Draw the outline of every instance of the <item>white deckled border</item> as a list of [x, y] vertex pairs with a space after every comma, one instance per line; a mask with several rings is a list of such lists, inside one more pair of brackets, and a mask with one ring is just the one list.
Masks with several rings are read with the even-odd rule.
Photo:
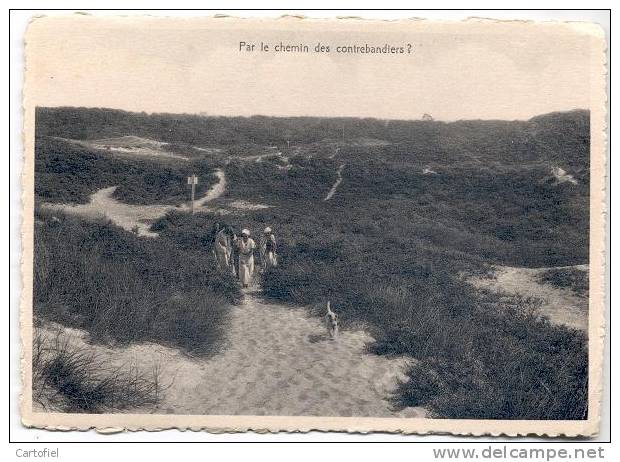
[[[313, 430], [352, 432], [387, 432], [408, 434], [499, 435], [518, 436], [532, 435], [545, 436], [592, 436], [598, 432], [601, 406], [603, 353], [605, 330], [605, 292], [606, 152], [606, 45], [603, 31], [598, 25], [586, 23], [535, 22], [529, 21], [502, 21], [478, 18], [457, 22], [416, 19], [406, 20], [376, 20], [345, 18], [335, 20], [309, 19], [291, 16], [274, 19], [244, 19], [228, 17], [200, 18], [157, 18], [145, 16], [121, 17], [100, 17], [81, 15], [36, 18], [31, 22], [26, 38], [26, 65], [24, 89], [24, 144], [22, 248], [23, 291], [21, 296], [22, 372], [23, 388], [21, 398], [22, 421], [25, 426], [55, 430], [85, 430], [94, 428], [103, 433], [123, 431], [176, 429], [215, 432], [308, 432]], [[35, 55], [51, 48], [37, 45], [37, 31], [43, 28], [85, 22], [92, 28], [104, 24], [110, 28], [126, 27], [129, 22], [133, 28], [148, 24], [150, 28], [192, 28], [274, 30], [292, 25], [299, 30], [331, 29], [360, 31], [360, 25], [365, 30], [388, 29], [392, 32], [416, 29], [416, 33], [449, 30], [453, 33], [476, 30], [482, 33], [504, 26], [535, 33], [542, 28], [590, 36], [590, 112], [591, 116], [590, 233], [589, 394], [589, 419], [581, 421], [472, 420], [338, 417], [233, 416], [116, 414], [70, 414], [34, 412], [32, 408], [31, 383], [32, 322], [34, 189], [34, 122], [36, 101], [32, 97], [32, 65]]]

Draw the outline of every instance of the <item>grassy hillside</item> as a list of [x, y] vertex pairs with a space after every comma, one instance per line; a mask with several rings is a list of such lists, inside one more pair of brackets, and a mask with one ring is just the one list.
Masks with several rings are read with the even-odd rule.
[[114, 193], [115, 198], [127, 203], [142, 204], [162, 203], [175, 204], [187, 201], [189, 197], [185, 178], [191, 174], [197, 174], [201, 179], [196, 191], [199, 196], [206, 192], [215, 181], [214, 170], [217, 163], [207, 159], [195, 159], [191, 161], [161, 161], [150, 159], [113, 157], [104, 152], [87, 148], [64, 140], [43, 136], [35, 139], [35, 195], [38, 201], [73, 203], [87, 203], [90, 195], [102, 187], [118, 186]]
[[471, 259], [518, 266], [552, 266], [585, 263], [588, 257], [588, 185], [554, 184], [544, 168], [507, 168], [501, 173], [460, 165], [438, 169], [439, 175], [423, 175], [421, 167], [413, 164], [398, 165], [379, 159], [347, 163], [342, 171], [343, 180], [333, 198], [328, 202], [322, 201], [336, 178], [336, 171], [341, 160], [321, 159], [294, 159], [290, 171], [278, 170], [268, 163], [253, 165], [232, 164], [227, 167], [231, 196], [250, 199], [278, 206], [271, 220], [287, 225], [293, 221], [303, 235], [307, 226], [317, 244], [344, 233], [366, 242], [373, 239], [400, 242], [412, 238], [420, 240], [427, 246], [469, 254]]
[[136, 113], [107, 109], [79, 108], [38, 108], [36, 114], [36, 136], [57, 136], [75, 139], [95, 139], [131, 135], [167, 142], [203, 146], [221, 145], [226, 146], [246, 145], [267, 146], [306, 145], [310, 143], [341, 140], [343, 126], [345, 130], [345, 140], [376, 139], [399, 145], [397, 153], [421, 155], [424, 160], [436, 161], [462, 159], [473, 153], [483, 161], [496, 162], [516, 162], [550, 160], [563, 162], [575, 168], [587, 170], [589, 163], [589, 112], [581, 110], [540, 116], [527, 121], [463, 121], [448, 123], [433, 121], [393, 121], [370, 119], [297, 117], [279, 118], [258, 116], [250, 117], [209, 117], [181, 114], [156, 114]]
[[[587, 416], [587, 343], [583, 333], [552, 325], [534, 315], [535, 301], [501, 297], [476, 290], [465, 281], [464, 276], [488, 271], [491, 264], [546, 267], [588, 263], [589, 222], [589, 112], [581, 111], [545, 115], [526, 121], [465, 121], [450, 123], [426, 121], [386, 121], [371, 119], [280, 118], [232, 118], [161, 114], [147, 115], [100, 109], [40, 108], [37, 113], [37, 195], [48, 200], [85, 200], [89, 192], [109, 184], [136, 185], [140, 194], [125, 193], [123, 200], [153, 202], [182, 195], [185, 171], [177, 164], [133, 163], [70, 149], [67, 144], [55, 145], [51, 137], [98, 139], [132, 135], [170, 143], [222, 148], [231, 161], [224, 166], [229, 185], [225, 198], [269, 204], [271, 208], [252, 211], [228, 210], [228, 215], [170, 213], [151, 227], [162, 237], [148, 245], [171, 261], [169, 271], [204, 244], [206, 232], [217, 221], [258, 231], [269, 224], [279, 239], [280, 266], [264, 276], [264, 294], [278, 300], [320, 307], [329, 299], [346, 327], [363, 323], [378, 340], [370, 349], [377, 354], [410, 355], [419, 360], [396, 400], [397, 405], [426, 405], [437, 417], [552, 419], [580, 419]], [[344, 164], [341, 183], [331, 201], [323, 200], [337, 178], [337, 169]], [[248, 160], [249, 154], [281, 152], [283, 157]], [[83, 241], [70, 240], [62, 251], [75, 254]], [[222, 160], [204, 155], [205, 170]], [[557, 177], [558, 168], [564, 170], [571, 180]], [[111, 261], [123, 261], [123, 253], [111, 255]], [[91, 181], [100, 170], [105, 180]]]
[[154, 341], [179, 347], [190, 352], [205, 353], [217, 348], [225, 332], [226, 306], [239, 298], [239, 290], [230, 276], [221, 274], [212, 267], [208, 233], [204, 235], [200, 246], [191, 252], [183, 252], [172, 242], [140, 238], [109, 223], [98, 221], [94, 222], [50, 212], [39, 212], [36, 216], [34, 262], [34, 315], [40, 318], [88, 331], [93, 340], [108, 343], [126, 343], [138, 341]]
[[[268, 146], [278, 146], [290, 159], [291, 169], [277, 169], [274, 161], [249, 164], [233, 162], [226, 168], [231, 187], [230, 196], [273, 204], [312, 207], [326, 194], [335, 179], [338, 166], [345, 162], [342, 184], [329, 207], [364, 210], [370, 200], [378, 210], [392, 209], [396, 216], [405, 214], [409, 222], [397, 232], [425, 237], [429, 244], [466, 252], [493, 262], [525, 266], [556, 266], [587, 262], [588, 251], [589, 157], [589, 112], [581, 111], [549, 114], [526, 121], [465, 121], [450, 123], [426, 121], [383, 121], [372, 119], [277, 118], [234, 118], [157, 114], [136, 114], [113, 110], [69, 108], [41, 108], [37, 110], [36, 193], [43, 200], [85, 202], [89, 194], [103, 186], [119, 185], [116, 197], [130, 203], [177, 202], [187, 199], [186, 175], [197, 172], [204, 180], [198, 186], [199, 195], [213, 183], [212, 171], [222, 158], [207, 154], [190, 162], [155, 163], [144, 159], [115, 159], [47, 136], [82, 139], [133, 135], [176, 143], [226, 146], [227, 154], [241, 158], [249, 154], [265, 153]], [[571, 174], [576, 183], [557, 181], [552, 169], [560, 168]], [[346, 141], [338, 141], [342, 126], [346, 126]], [[366, 215], [350, 219], [366, 221]], [[435, 173], [423, 174], [426, 167]], [[375, 144], [368, 140], [384, 140]]]

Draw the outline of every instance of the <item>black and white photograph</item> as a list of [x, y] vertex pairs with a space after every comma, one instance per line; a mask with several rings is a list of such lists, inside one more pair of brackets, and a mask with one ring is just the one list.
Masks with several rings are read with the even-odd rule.
[[105, 17], [70, 15], [33, 19], [26, 35], [24, 215], [24, 289], [22, 325], [24, 388], [21, 419], [28, 426], [85, 429], [95, 427], [374, 431], [591, 435], [597, 431], [600, 408], [603, 313], [604, 75], [604, 37], [599, 27], [588, 23], [471, 21], [455, 22], [274, 19]]

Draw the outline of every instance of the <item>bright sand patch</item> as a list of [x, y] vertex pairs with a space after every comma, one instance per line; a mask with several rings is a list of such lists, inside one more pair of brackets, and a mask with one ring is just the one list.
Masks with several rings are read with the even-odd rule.
[[245, 210], [252, 211], [266, 209], [272, 207], [265, 204], [253, 203], [249, 201], [241, 200], [236, 200], [229, 203], [229, 207], [239, 210]]
[[338, 187], [341, 183], [343, 179], [342, 176], [342, 172], [345, 166], [345, 164], [341, 164], [337, 170], [337, 178], [330, 190], [324, 199], [324, 201], [327, 201], [331, 199], [334, 195], [335, 194]]
[[278, 415], [352, 416], [394, 416], [421, 417], [424, 410], [411, 408], [398, 412], [392, 409], [388, 399], [400, 379], [404, 379], [405, 358], [389, 359], [365, 353], [364, 347], [371, 339], [364, 331], [344, 331], [337, 341], [327, 340], [325, 328], [318, 319], [307, 315], [304, 309], [265, 303], [250, 295], [246, 295], [245, 303], [232, 309], [232, 321], [228, 335], [228, 345], [225, 351], [210, 360], [193, 363], [177, 363], [176, 378], [173, 386], [166, 391], [158, 412], [189, 414]]
[[[511, 294], [516, 294], [526, 297], [535, 297], [542, 301], [540, 313], [548, 317], [553, 324], [563, 324], [573, 328], [587, 331], [588, 323], [588, 298], [580, 296], [568, 288], [560, 288], [547, 283], [539, 282], [539, 276], [549, 268], [525, 268], [502, 266], [496, 266], [495, 279], [485, 278], [474, 279], [470, 281], [476, 286], [496, 291], [501, 291]], [[588, 265], [580, 265], [573, 267], [587, 272]]]
[[[101, 189], [91, 195], [89, 204], [62, 204], [44, 203], [43, 208], [61, 211], [91, 218], [101, 216], [108, 218], [114, 223], [126, 230], [131, 231], [137, 227], [138, 235], [149, 237], [158, 237], [157, 233], [152, 232], [148, 229], [154, 221], [162, 217], [171, 210], [184, 211], [189, 211], [190, 207], [187, 202], [179, 206], [171, 205], [143, 205], [127, 204], [119, 201], [112, 196], [116, 186]], [[203, 207], [209, 202], [219, 197], [226, 191], [226, 177], [222, 170], [218, 169], [215, 173], [219, 180], [203, 197], [195, 201], [195, 208]]]
[[337, 341], [328, 340], [321, 320], [307, 315], [307, 310], [263, 302], [248, 293], [242, 305], [231, 307], [230, 324], [227, 328], [227, 341], [222, 351], [209, 359], [189, 358], [177, 350], [154, 344], [133, 345], [127, 348], [108, 348], [84, 344], [84, 339], [72, 339], [105, 355], [118, 364], [137, 364], [147, 372], [157, 363], [161, 369], [162, 398], [158, 406], [131, 410], [127, 412], [217, 415], [278, 415], [405, 417], [425, 417], [425, 411], [420, 408], [409, 408], [399, 411], [392, 408], [389, 399], [399, 380], [405, 378], [403, 373], [408, 361], [403, 358], [388, 358], [365, 353], [365, 345], [373, 339], [363, 331], [343, 331]]
[[188, 158], [174, 153], [167, 150], [168, 143], [158, 141], [131, 135], [112, 138], [93, 140], [79, 140], [64, 138], [58, 138], [58, 139], [85, 147], [88, 149], [93, 149], [120, 156], [131, 157], [145, 157], [157, 159], [171, 159], [175, 160], [188, 161]]

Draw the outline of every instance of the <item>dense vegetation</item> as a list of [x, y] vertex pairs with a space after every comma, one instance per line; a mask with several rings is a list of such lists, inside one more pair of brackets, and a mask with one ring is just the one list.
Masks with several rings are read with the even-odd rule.
[[115, 411], [137, 407], [146, 404], [156, 404], [161, 393], [160, 372], [156, 366], [147, 372], [140, 371], [135, 364], [125, 365], [121, 367], [111, 365], [109, 361], [94, 353], [87, 347], [71, 345], [68, 338], [59, 331], [52, 336], [47, 336], [35, 327], [32, 364], [33, 374], [33, 400], [46, 411], [55, 412], [78, 412], [97, 413]]
[[179, 347], [188, 352], [204, 354], [218, 348], [225, 332], [226, 306], [238, 299], [239, 291], [231, 277], [219, 273], [213, 268], [209, 251], [203, 248], [192, 252], [184, 252], [171, 242], [162, 240], [144, 239], [105, 222], [83, 220], [75, 217], [39, 212], [35, 228], [34, 271], [34, 315], [40, 318], [87, 330], [94, 341], [110, 343], [124, 343], [150, 340]]
[[38, 200], [50, 202], [79, 203], [87, 203], [90, 195], [102, 187], [117, 186], [113, 197], [128, 203], [142, 204], [161, 203], [177, 204], [188, 200], [188, 190], [185, 178], [192, 173], [201, 177], [196, 194], [201, 195], [215, 182], [214, 171], [214, 162], [204, 159], [196, 159], [186, 162], [155, 161], [151, 159], [127, 158], [114, 158], [67, 141], [48, 137], [37, 137], [35, 145], [35, 194]]
[[[581, 332], [551, 325], [534, 314], [532, 300], [510, 299], [475, 290], [465, 279], [469, 275], [487, 271], [491, 264], [538, 267], [580, 264], [588, 262], [589, 144], [589, 114], [584, 111], [545, 115], [525, 122], [467, 121], [453, 123], [304, 118], [229, 118], [135, 114], [112, 110], [64, 108], [37, 110], [37, 139], [53, 136], [86, 140], [131, 134], [169, 142], [225, 147], [229, 155], [242, 156], [256, 145], [275, 146], [290, 159], [290, 168], [282, 169], [277, 159], [253, 163], [234, 158], [225, 168], [229, 186], [227, 197], [269, 204], [272, 208], [254, 211], [232, 211], [227, 215], [171, 213], [151, 226], [162, 238], [149, 243], [103, 224], [65, 222], [82, 237], [63, 244], [37, 230], [45, 245], [51, 241], [75, 267], [88, 260], [75, 252], [88, 242], [104, 255], [117, 239], [132, 252], [110, 252], [109, 262], [141, 261], [142, 246], [167, 263], [155, 272], [166, 296], [143, 301], [134, 325], [150, 325], [148, 306], [168, 306], [174, 293], [189, 296], [195, 288], [183, 286], [208, 271], [208, 264], [200, 260], [201, 274], [188, 267], [192, 251], [205, 245], [206, 234], [216, 221], [256, 230], [272, 225], [279, 240], [280, 266], [265, 275], [262, 288], [268, 297], [311, 306], [322, 306], [329, 299], [346, 326], [364, 323], [378, 341], [370, 347], [375, 354], [410, 355], [417, 359], [394, 402], [398, 405], [424, 405], [437, 417], [552, 419], [579, 419], [587, 417], [587, 341]], [[49, 301], [49, 307], [71, 306], [70, 315], [55, 314], [51, 317], [98, 331], [97, 311], [108, 303], [65, 302], [77, 296], [70, 291]], [[64, 155], [64, 146], [55, 160], [42, 162], [36, 172], [39, 197], [54, 200], [63, 194], [51, 171]], [[147, 329], [148, 337], [159, 340], [174, 338], [173, 315], [167, 330]], [[332, 200], [323, 201], [343, 162], [343, 180]], [[551, 173], [553, 167], [565, 169], [578, 183], [559, 182]], [[208, 291], [216, 291], [221, 283], [231, 298], [230, 281], [212, 276]], [[79, 173], [86, 153], [61, 175]], [[138, 282], [153, 275], [148, 271], [133, 280], [138, 294], [145, 290]], [[80, 195], [95, 188], [79, 177]], [[207, 312], [196, 312], [188, 322], [202, 322]], [[36, 159], [49, 155], [49, 144], [44, 144]], [[124, 173], [109, 173], [116, 185]], [[147, 258], [147, 267], [154, 267], [156, 258]], [[59, 287], [71, 286], [66, 275]], [[344, 124], [347, 140], [339, 141]], [[184, 274], [177, 280], [166, 272]], [[72, 271], [74, 280], [86, 277]], [[123, 265], [110, 271], [127, 271]], [[42, 293], [54, 293], [49, 286]]]
[[129, 135], [139, 136], [166, 142], [205, 146], [221, 145], [231, 147], [242, 145], [276, 146], [285, 147], [289, 141], [292, 145], [303, 146], [318, 142], [340, 140], [345, 127], [345, 140], [376, 139], [399, 145], [399, 152], [408, 156], [419, 156], [425, 161], [452, 162], [476, 156], [483, 163], [517, 163], [546, 160], [565, 163], [573, 171], [578, 170], [579, 175], [587, 175], [589, 160], [589, 115], [587, 111], [576, 111], [539, 116], [527, 121], [462, 121], [450, 123], [432, 121], [391, 121], [372, 119], [297, 117], [277, 118], [259, 116], [251, 117], [206, 117], [194, 115], [134, 113], [108, 109], [66, 108], [38, 108], [36, 114], [36, 136], [56, 136], [74, 139], [96, 139]]
[[[438, 175], [427, 175], [415, 164], [397, 164], [377, 159], [347, 163], [342, 172], [343, 180], [335, 196], [328, 202], [322, 201], [336, 178], [336, 170], [341, 160], [293, 158], [291, 171], [278, 170], [268, 163], [255, 164], [248, 168], [243, 164], [232, 164], [227, 167], [231, 195], [277, 206], [273, 221], [287, 223], [293, 219], [297, 233], [310, 233], [318, 243], [330, 240], [344, 232], [354, 239], [367, 243], [374, 239], [381, 240], [383, 245], [401, 246], [409, 239], [421, 239], [427, 248], [439, 248], [443, 252], [467, 253], [475, 260], [519, 266], [552, 266], [584, 263], [588, 257], [588, 186], [548, 182], [548, 172], [543, 168], [507, 168], [505, 172], [490, 172], [469, 166], [444, 167]], [[300, 216], [286, 217], [289, 211]], [[305, 219], [313, 222], [305, 226]]]
[[577, 268], [554, 268], [544, 271], [540, 276], [541, 282], [550, 284], [556, 287], [563, 288], [569, 288], [577, 294], [581, 296], [588, 296], [589, 289], [588, 272]]

